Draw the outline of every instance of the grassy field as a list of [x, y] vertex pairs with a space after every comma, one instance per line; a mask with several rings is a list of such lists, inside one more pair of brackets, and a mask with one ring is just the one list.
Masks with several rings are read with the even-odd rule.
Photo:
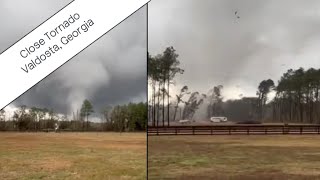
[[40, 179], [118, 179], [146, 179], [146, 137], [145, 133], [112, 133], [0, 133], [0, 180], [23, 179], [27, 180]]
[[310, 179], [320, 179], [320, 136], [314, 135], [301, 135], [255, 136], [248, 136], [151, 136], [148, 140], [148, 169], [149, 179], [246, 179], [257, 179], [261, 180], [268, 179], [293, 179], [297, 180]]

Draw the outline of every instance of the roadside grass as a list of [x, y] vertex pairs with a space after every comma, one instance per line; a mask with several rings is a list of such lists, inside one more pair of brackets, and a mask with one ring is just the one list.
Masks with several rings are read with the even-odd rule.
[[7, 179], [5, 180], [18, 179], [28, 180], [35, 179], [127, 179], [146, 179], [146, 138], [145, 133], [112, 133], [0, 133], [0, 179]]
[[251, 135], [249, 136], [149, 136], [148, 143], [149, 179], [260, 179], [320, 179], [320, 136], [314, 135], [298, 135], [258, 136]]

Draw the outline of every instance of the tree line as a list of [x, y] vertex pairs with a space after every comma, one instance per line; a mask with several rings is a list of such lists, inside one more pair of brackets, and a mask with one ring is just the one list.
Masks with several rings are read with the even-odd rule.
[[294, 70], [290, 69], [285, 73], [283, 75], [279, 81], [277, 88], [275, 86], [276, 96], [270, 104], [272, 106], [273, 114], [273, 118], [281, 122], [288, 122], [313, 123], [320, 123], [320, 84], [320, 69], [316, 69], [312, 68], [305, 70], [302, 68]]
[[122, 105], [110, 106], [106, 107], [96, 114], [100, 114], [100, 117], [96, 117], [97, 121], [90, 121], [90, 116], [92, 116], [95, 111], [93, 106], [89, 100], [84, 100], [80, 109], [73, 113], [71, 117], [56, 112], [52, 109], [34, 107], [20, 106], [17, 110], [13, 112], [13, 115], [9, 115], [4, 109], [0, 110], [0, 130], [5, 131], [53, 131], [57, 126], [60, 131], [116, 131], [120, 132], [137, 131], [143, 131], [146, 129], [147, 115], [147, 104], [142, 102], [138, 103], [130, 103]]
[[[276, 85], [272, 79], [262, 80], [257, 86], [257, 91], [256, 96], [250, 97], [241, 97], [240, 99], [228, 100], [224, 100], [222, 95], [223, 89], [223, 85], [213, 86], [207, 93], [191, 92], [185, 84], [176, 95], [171, 96], [170, 91], [170, 86], [175, 85], [174, 79], [177, 74], [183, 74], [184, 70], [179, 67], [180, 63], [178, 59], [179, 56], [173, 47], [167, 47], [163, 53], [155, 56], [148, 54], [148, 82], [151, 90], [148, 99], [148, 118], [151, 126], [170, 126], [170, 121], [174, 121], [182, 119], [193, 120], [194, 116], [199, 110], [200, 106], [205, 106], [205, 114], [203, 119], [208, 119], [214, 116], [225, 116], [234, 121], [243, 121], [250, 120], [266, 122], [284, 122], [307, 123], [320, 123], [320, 69], [316, 69], [312, 68], [305, 70], [301, 68], [295, 70], [291, 69], [284, 73]], [[272, 99], [267, 98], [272, 91], [276, 94]]]
[[[174, 79], [177, 74], [183, 74], [184, 70], [179, 67], [180, 63], [178, 59], [178, 55], [173, 47], [167, 47], [163, 53], [155, 56], [151, 56], [148, 52], [148, 80], [151, 86], [151, 98], [149, 102], [150, 111], [149, 118], [154, 126], [157, 122], [157, 127], [160, 123], [160, 119], [162, 116], [162, 125], [164, 126], [166, 119], [168, 126], [170, 123], [169, 115], [170, 107], [170, 85], [174, 84]], [[165, 112], [167, 109], [167, 117], [165, 120]]]

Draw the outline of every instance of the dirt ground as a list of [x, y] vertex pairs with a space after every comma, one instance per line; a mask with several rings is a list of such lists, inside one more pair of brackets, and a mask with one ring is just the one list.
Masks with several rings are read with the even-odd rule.
[[146, 179], [146, 137], [145, 133], [112, 133], [0, 133], [0, 180], [23, 179], [27, 180], [40, 179], [119, 179]]
[[149, 179], [245, 179], [243, 180], [252, 179], [266, 180], [273, 179], [292, 179], [296, 180], [311, 179], [320, 179], [320, 135], [292, 135], [258, 136], [250, 135], [248, 136], [152, 136], [148, 137], [148, 171]]

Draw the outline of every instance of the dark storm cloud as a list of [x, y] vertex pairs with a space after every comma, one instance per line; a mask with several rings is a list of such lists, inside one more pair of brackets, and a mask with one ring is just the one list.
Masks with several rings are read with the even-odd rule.
[[[96, 104], [97, 106], [102, 107], [106, 105], [107, 102], [111, 105], [116, 105], [115, 103], [123, 104], [128, 102], [128, 100], [131, 102], [136, 102], [137, 100], [141, 101], [146, 99], [146, 93], [145, 91], [141, 91], [141, 89], [146, 89], [146, 81], [145, 77], [140, 77], [132, 79], [129, 81], [125, 79], [119, 79], [115, 78], [110, 81], [110, 86], [105, 86], [101, 87], [97, 90], [95, 94], [100, 94], [100, 96], [96, 96], [93, 100]], [[132, 96], [133, 93], [136, 96]]]
[[[109, 104], [114, 105], [120, 103], [126, 103], [132, 101], [146, 101], [146, 89], [146, 8], [142, 8], [130, 17], [82, 52], [15, 101], [13, 103], [14, 106], [23, 105], [52, 108], [61, 113], [70, 113], [80, 108], [82, 101], [86, 98], [92, 102], [96, 111], [99, 112], [103, 106]], [[6, 28], [2, 32], [0, 46], [3, 50], [27, 33], [69, 2], [64, 0], [64, 3], [53, 1], [46, 1], [48, 4], [38, 1], [28, 1], [28, 3], [20, 2], [28, 7], [19, 9], [18, 13], [13, 7], [6, 11], [6, 17], [0, 16], [6, 22], [2, 25], [8, 26], [12, 26], [11, 15], [17, 14], [15, 19], [16, 23], [11, 31]], [[2, 1], [8, 5], [20, 3], [18, 1]], [[34, 13], [29, 11], [30, 4], [37, 7]], [[0, 13], [2, 8], [7, 6], [0, 6]], [[38, 19], [37, 14], [41, 14]], [[26, 19], [21, 17], [29, 17]]]
[[[154, 55], [160, 53], [168, 46], [174, 46], [180, 56], [181, 67], [185, 69], [185, 74], [177, 77], [177, 89], [186, 84], [193, 90], [198, 90], [205, 93], [211, 86], [221, 84], [225, 85], [224, 92], [225, 98], [236, 98], [240, 94], [247, 96], [253, 96], [260, 81], [267, 78], [271, 78], [276, 82], [288, 68], [311, 67], [320, 68], [320, 55], [319, 51], [320, 45], [320, 1], [276, 0], [265, 1], [245, 0], [204, 0], [200, 1], [194, 0], [153, 0], [149, 5], [149, 52]], [[234, 14], [236, 10], [239, 18]]]

